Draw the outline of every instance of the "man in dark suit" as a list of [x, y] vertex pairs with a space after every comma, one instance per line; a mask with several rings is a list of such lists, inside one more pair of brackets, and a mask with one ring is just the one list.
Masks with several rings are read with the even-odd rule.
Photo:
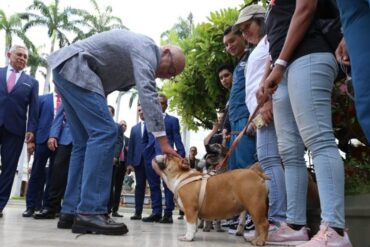
[[139, 220], [142, 218], [142, 214], [145, 195], [146, 182], [146, 178], [144, 160], [143, 154], [145, 147], [143, 143], [143, 135], [145, 130], [144, 119], [144, 115], [140, 104], [137, 108], [139, 117], [141, 121], [137, 124], [131, 129], [130, 138], [127, 157], [127, 171], [135, 171], [135, 178], [136, 182], [135, 189], [135, 214], [129, 219], [134, 220]]
[[[31, 217], [34, 213], [36, 209], [42, 209], [42, 198], [46, 200], [49, 186], [47, 185], [44, 192], [45, 183], [48, 181], [50, 176], [54, 159], [54, 153], [49, 149], [47, 144], [51, 127], [54, 117], [54, 110], [57, 106], [59, 98], [59, 105], [60, 103], [60, 97], [56, 94], [51, 93], [39, 96], [39, 115], [38, 124], [35, 137], [36, 143], [33, 165], [32, 166], [31, 174], [28, 185], [28, 190], [26, 196], [26, 211], [23, 212], [22, 217]], [[45, 169], [48, 159], [49, 163], [48, 175], [46, 177]], [[54, 97], [56, 102], [54, 103]]]
[[53, 121], [48, 140], [47, 145], [50, 150], [55, 153], [54, 158], [53, 168], [51, 174], [49, 178], [49, 188], [47, 197], [45, 201], [43, 210], [39, 213], [34, 214], [34, 219], [54, 219], [59, 212], [61, 208], [61, 202], [66, 188], [70, 158], [72, 150], [72, 137], [70, 131], [69, 124], [66, 117], [63, 105], [61, 105]]
[[[157, 141], [156, 142], [153, 135], [149, 134], [148, 137], [148, 143], [145, 150], [146, 162], [147, 160], [145, 169], [151, 192], [152, 206], [152, 210], [153, 210], [151, 215], [142, 219], [145, 222], [173, 223], [172, 212], [175, 206], [173, 199], [173, 194], [167, 187], [163, 182], [165, 197], [165, 208], [163, 218], [162, 215], [162, 203], [161, 182], [160, 178], [152, 168], [151, 160], [156, 156], [154, 155], [162, 154], [161, 150]], [[168, 106], [167, 101], [167, 97], [161, 93], [158, 98], [162, 108], [166, 134], [168, 138], [169, 145], [172, 147], [176, 146], [177, 153], [184, 158], [185, 156], [185, 150], [181, 139], [180, 130], [179, 119], [166, 113], [165, 112]]]
[[[122, 189], [123, 182], [126, 171], [126, 165], [125, 163], [126, 159], [129, 140], [124, 134], [127, 128], [127, 124], [123, 119], [120, 123], [116, 123], [117, 129], [117, 140], [115, 146], [115, 154], [113, 160], [113, 167], [112, 176], [111, 189], [110, 200], [108, 206], [108, 213], [112, 213], [112, 217], [124, 217], [118, 213]], [[109, 105], [108, 107], [113, 118], [115, 114], [115, 110], [114, 107]]]
[[[10, 64], [4, 68], [0, 68], [0, 138], [1, 162], [2, 164], [0, 178], [0, 217], [2, 217], [2, 212], [9, 199], [18, 161], [22, 150], [24, 140], [28, 143], [34, 142], [34, 134], [37, 128], [38, 114], [38, 81], [26, 74], [23, 70], [27, 64], [28, 56], [28, 50], [24, 47], [16, 45], [11, 48], [7, 54]], [[27, 130], [26, 127], [27, 118], [28, 119]]]
[[106, 97], [115, 90], [127, 91], [136, 85], [141, 104], [147, 108], [146, 119], [149, 131], [155, 134], [164, 153], [178, 155], [167, 142], [159, 103], [157, 99], [156, 78], [171, 78], [182, 72], [185, 66], [185, 57], [181, 49], [172, 45], [159, 48], [149, 37], [129, 31], [116, 29], [100, 33], [74, 43], [55, 52], [48, 57], [48, 62], [53, 71], [53, 78], [64, 103], [74, 142], [66, 191], [61, 212], [67, 218], [73, 233], [95, 233], [120, 235], [128, 232], [126, 225], [122, 223], [115, 223], [107, 214], [107, 205], [109, 200], [112, 169], [112, 166], [106, 166], [113, 161], [115, 141], [117, 137], [117, 131], [114, 127], [115, 123], [108, 113]]

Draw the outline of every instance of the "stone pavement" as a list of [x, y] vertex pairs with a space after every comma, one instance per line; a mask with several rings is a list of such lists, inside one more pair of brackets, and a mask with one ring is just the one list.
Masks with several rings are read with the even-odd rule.
[[[123, 221], [129, 227], [129, 233], [122, 236], [115, 236], [93, 235], [92, 234], [82, 235], [73, 234], [70, 230], [65, 230], [57, 229], [57, 219], [53, 220], [36, 220], [32, 218], [23, 218], [22, 213], [25, 209], [24, 203], [11, 203], [3, 210], [4, 216], [0, 220], [0, 247], [89, 247], [128, 246], [137, 247], [198, 247], [203, 246], [222, 247], [226, 246], [245, 247], [252, 246], [240, 237], [233, 236], [227, 233], [218, 233], [214, 232], [206, 233], [198, 230], [194, 242], [180, 242], [176, 238], [185, 232], [185, 222], [182, 220], [177, 220], [177, 215], [174, 216], [174, 224], [144, 223], [140, 221], [132, 221], [128, 219], [133, 213], [133, 208], [121, 208], [119, 213], [124, 214], [124, 218], [114, 218], [118, 221]], [[149, 213], [149, 211], [145, 211], [144, 214]]]

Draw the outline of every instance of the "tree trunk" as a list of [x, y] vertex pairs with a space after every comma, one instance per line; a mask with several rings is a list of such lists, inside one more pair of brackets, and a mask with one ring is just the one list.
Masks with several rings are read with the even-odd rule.
[[[50, 92], [50, 86], [51, 72], [52, 72], [50, 67], [51, 66], [47, 65], [47, 68], [45, 81], [43, 93], [45, 94]], [[51, 46], [50, 53], [49, 55], [53, 53], [54, 52], [54, 48], [56, 39], [53, 36]]]

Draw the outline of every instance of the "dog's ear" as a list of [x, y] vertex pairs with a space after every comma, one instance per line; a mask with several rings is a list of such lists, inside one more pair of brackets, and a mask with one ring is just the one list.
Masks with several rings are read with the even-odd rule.
[[185, 171], [186, 171], [190, 170], [190, 166], [187, 159], [181, 159], [180, 168]]

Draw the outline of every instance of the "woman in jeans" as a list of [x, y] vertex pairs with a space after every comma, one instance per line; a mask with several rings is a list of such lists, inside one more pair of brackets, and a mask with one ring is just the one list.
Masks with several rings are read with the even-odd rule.
[[[270, 99], [259, 111], [259, 116], [263, 121], [263, 126], [253, 126], [257, 128], [257, 153], [258, 159], [265, 173], [272, 179], [268, 180], [269, 194], [269, 208], [268, 217], [270, 224], [268, 238], [269, 243], [273, 241], [271, 233], [275, 231], [280, 224], [286, 220], [286, 193], [284, 171], [281, 163], [281, 159], [278, 150], [277, 139], [272, 114], [272, 103]], [[234, 26], [241, 31], [244, 38], [251, 45], [256, 46], [250, 55], [245, 70], [245, 82], [246, 104], [251, 115], [256, 109], [257, 105], [256, 92], [265, 73], [265, 65], [269, 58], [269, 47], [265, 33], [265, 10], [262, 6], [256, 5], [250, 5], [241, 10], [237, 21]], [[246, 239], [249, 240], [254, 237], [254, 232], [245, 235]]]
[[317, 0], [276, 0], [271, 2], [267, 19], [267, 34], [270, 47], [271, 62], [274, 66], [264, 83], [264, 94], [273, 94], [273, 110], [279, 150], [285, 169], [285, 175], [287, 194], [287, 224], [282, 224], [280, 228], [275, 234], [281, 241], [298, 240], [305, 240], [307, 233], [305, 229], [306, 221], [307, 170], [304, 155], [305, 146], [311, 151], [315, 168], [320, 198], [322, 220], [319, 232], [309, 241], [299, 246], [304, 247], [318, 247], [325, 246], [348, 247], [352, 246], [345, 231], [344, 202], [344, 172], [343, 163], [338, 150], [332, 128], [331, 109], [331, 97], [333, 82], [337, 74], [337, 64], [329, 46], [319, 30], [314, 26]]

